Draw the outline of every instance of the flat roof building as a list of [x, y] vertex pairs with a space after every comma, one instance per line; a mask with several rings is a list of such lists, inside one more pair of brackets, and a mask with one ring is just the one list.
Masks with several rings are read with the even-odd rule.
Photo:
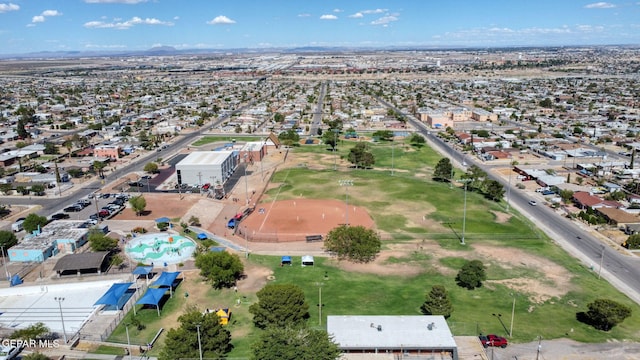
[[234, 172], [238, 164], [238, 152], [234, 151], [201, 151], [197, 152], [193, 152], [186, 157], [176, 165], [177, 184], [203, 185], [207, 183], [213, 184], [224, 183]]
[[457, 345], [444, 317], [439, 316], [370, 316], [346, 315], [348, 316], [327, 316], [327, 331], [334, 339], [344, 353], [409, 354], [438, 355], [438, 358], [458, 360], [458, 354]]

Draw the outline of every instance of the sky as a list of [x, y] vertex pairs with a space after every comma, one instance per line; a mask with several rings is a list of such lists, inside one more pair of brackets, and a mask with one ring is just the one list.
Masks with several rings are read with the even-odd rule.
[[0, 0], [0, 54], [20, 54], [44, 51], [138, 51], [160, 46], [169, 46], [179, 49], [216, 49], [335, 46], [344, 47], [424, 47], [494, 47], [517, 46], [640, 45], [640, 0], [624, 0], [608, 2], [567, 0], [324, 0]]

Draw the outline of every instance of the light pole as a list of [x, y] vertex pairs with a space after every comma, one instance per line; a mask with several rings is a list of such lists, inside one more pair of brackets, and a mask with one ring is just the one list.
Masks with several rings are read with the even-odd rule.
[[353, 180], [339, 180], [339, 185], [345, 187], [346, 210], [345, 215], [345, 225], [349, 227], [348, 215], [349, 211], [348, 202], [348, 188], [349, 186], [353, 186]]
[[334, 133], [334, 144], [333, 148], [334, 156], [334, 171], [337, 171], [337, 148], [337, 135], [339, 131], [338, 129], [332, 129], [332, 130]]
[[10, 275], [7, 268], [6, 257], [5, 253], [4, 246], [1, 246], [0, 248], [2, 252], [2, 256], [5, 272], [6, 276], [8, 281], [10, 281]]
[[200, 328], [201, 325], [199, 324], [195, 326], [197, 327], [197, 333], [199, 352], [199, 359], [202, 360], [203, 358], [202, 347], [201, 343]]
[[247, 228], [245, 224], [244, 228], [245, 246], [245, 257], [248, 258], [249, 256], [248, 250], [249, 252], [248, 243], [248, 239]]
[[511, 183], [511, 179], [513, 170], [512, 167], [513, 163], [510, 163], [509, 170], [508, 186], [507, 193], [507, 198], [506, 211], [509, 212], [510, 206], [510, 201]]
[[66, 330], [64, 324], [64, 319], [61, 304], [65, 299], [64, 297], [54, 297], [54, 300], [58, 302], [59, 306], [60, 315], [62, 324], [63, 338], [65, 345], [67, 342]]
[[606, 246], [602, 245], [602, 249], [600, 263], [598, 274], [598, 279], [602, 278], [601, 277], [601, 273], [603, 265], [603, 261], [605, 252], [605, 247]]
[[461, 244], [465, 246], [465, 239], [466, 221], [466, 217], [467, 197], [467, 185], [469, 181], [470, 183], [470, 179], [466, 179], [460, 181], [464, 182], [464, 195], [463, 216], [463, 222], [462, 227]]
[[248, 190], [247, 174], [246, 172], [247, 164], [247, 155], [245, 152], [244, 157], [244, 173], [245, 185], [246, 201], [246, 205], [250, 204], [249, 203]]
[[515, 308], [516, 302], [516, 298], [514, 294], [513, 299], [512, 312], [509, 335], [510, 339], [512, 337], [512, 333], [514, 321]]
[[130, 338], [129, 334], [128, 327], [129, 324], [125, 324], [125, 327], [127, 339], [127, 345], [128, 345], [127, 349], [129, 356], [129, 360], [133, 359], [132, 358], [131, 351], [131, 345]]

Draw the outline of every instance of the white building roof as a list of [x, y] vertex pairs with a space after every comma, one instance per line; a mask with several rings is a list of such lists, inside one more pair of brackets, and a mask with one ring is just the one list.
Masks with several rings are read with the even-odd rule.
[[208, 151], [206, 152], [203, 151], [199, 152], [193, 152], [179, 162], [178, 166], [211, 165], [221, 165], [232, 153], [232, 151]]
[[359, 349], [410, 348], [414, 349], [445, 348], [454, 348], [458, 347], [444, 317], [440, 316], [349, 316], [327, 316], [327, 330], [330, 335], [334, 336], [335, 342], [339, 344], [341, 349]]

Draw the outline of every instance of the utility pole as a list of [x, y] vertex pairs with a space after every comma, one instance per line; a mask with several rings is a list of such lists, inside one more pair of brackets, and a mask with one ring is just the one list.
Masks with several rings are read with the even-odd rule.
[[603, 265], [603, 261], [605, 252], [605, 247], [606, 246], [602, 245], [602, 249], [600, 263], [598, 274], [598, 279], [602, 278], [601, 277], [601, 274]]
[[196, 324], [197, 330], [197, 335], [199, 351], [199, 359], [202, 360], [203, 360], [203, 356], [202, 349], [200, 331], [200, 324], [198, 324], [197, 326]]
[[392, 137], [391, 142], [392, 140], [392, 156], [391, 163], [392, 167], [391, 172], [391, 176], [394, 176], [394, 153], [395, 143]]
[[542, 337], [540, 335], [539, 338], [538, 336], [539, 340], [539, 341], [538, 345], [537, 350], [536, 360], [539, 360], [539, 358], [541, 350], [541, 341]]

